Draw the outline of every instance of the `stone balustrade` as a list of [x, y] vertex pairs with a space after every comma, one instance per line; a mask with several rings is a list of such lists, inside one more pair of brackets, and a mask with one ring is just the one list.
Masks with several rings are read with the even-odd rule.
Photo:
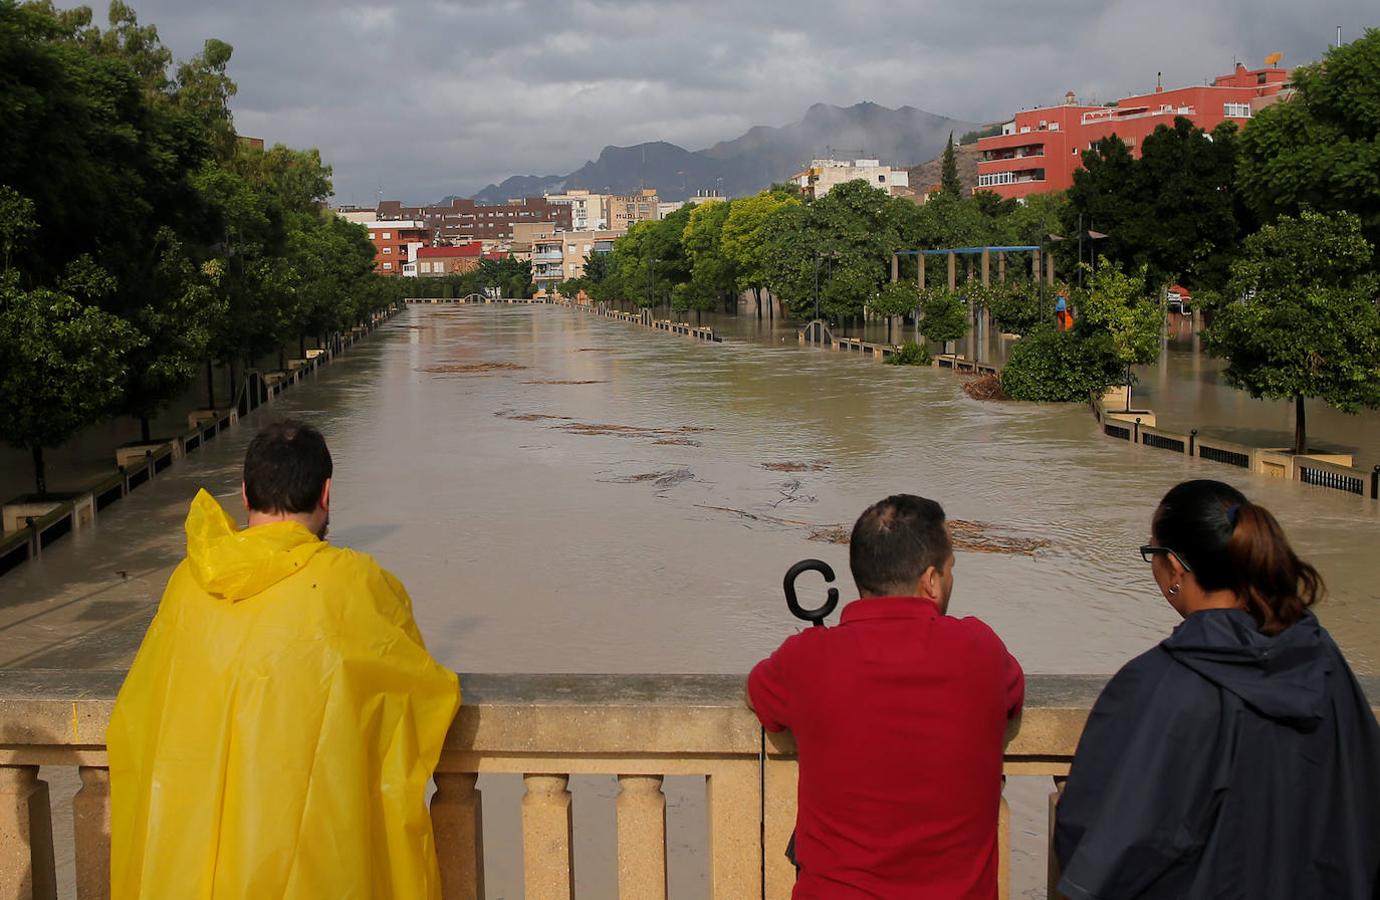
[[[703, 777], [710, 893], [713, 898], [788, 898], [795, 874], [782, 853], [794, 824], [796, 767], [790, 735], [765, 735], [744, 705], [742, 676], [680, 675], [461, 675], [465, 702], [450, 732], [438, 768], [431, 806], [446, 900], [484, 897], [483, 807], [478, 777], [496, 772], [522, 778], [521, 817], [524, 894], [530, 900], [565, 900], [574, 894], [571, 775], [616, 776], [616, 857], [618, 894], [625, 900], [664, 900], [668, 894], [665, 777], [687, 775]], [[72, 805], [77, 899], [92, 900], [108, 897], [109, 835], [109, 781], [103, 735], [122, 673], [96, 671], [0, 670], [0, 900], [56, 897], [52, 808], [45, 777], [52, 767], [76, 768], [81, 783]], [[1029, 679], [1026, 712], [1006, 752], [1006, 775], [1049, 777], [1051, 793], [1065, 777], [1089, 708], [1104, 680], [1103, 676], [1036, 676]], [[1003, 799], [1001, 822], [1001, 894], [1009, 891], [1009, 813]]]

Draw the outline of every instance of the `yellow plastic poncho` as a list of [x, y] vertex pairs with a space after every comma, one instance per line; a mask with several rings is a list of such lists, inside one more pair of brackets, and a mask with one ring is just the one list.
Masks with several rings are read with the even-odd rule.
[[459, 702], [457, 677], [431, 659], [414, 622], [409, 599], [400, 583], [365, 554], [327, 545], [297, 523], [276, 523], [242, 530], [204, 490], [196, 496], [186, 522], [188, 557], [175, 571], [115, 704], [107, 736], [112, 792], [112, 898], [199, 900], [440, 898], [439, 872], [424, 792]]

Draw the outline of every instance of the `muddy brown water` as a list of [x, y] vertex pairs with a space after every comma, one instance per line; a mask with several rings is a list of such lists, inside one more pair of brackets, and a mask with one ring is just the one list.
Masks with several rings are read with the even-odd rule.
[[[1303, 555], [1319, 566], [1332, 592], [1320, 613], [1358, 669], [1374, 671], [1380, 636], [1380, 587], [1374, 555], [1380, 523], [1374, 503], [1104, 439], [1084, 407], [981, 403], [965, 396], [954, 376], [799, 347], [790, 328], [760, 328], [749, 318], [718, 320], [726, 343], [709, 344], [557, 307], [413, 307], [306, 383], [101, 515], [98, 526], [54, 545], [41, 560], [0, 578], [0, 666], [121, 668], [127, 665], [182, 544], [181, 521], [196, 489], [203, 486], [234, 507], [241, 455], [255, 423], [275, 415], [300, 416], [323, 428], [336, 461], [332, 541], [372, 553], [407, 584], [427, 643], [442, 662], [465, 672], [744, 672], [796, 628], [779, 593], [781, 574], [800, 557], [821, 557], [835, 566], [848, 598], [847, 547], [829, 541], [872, 501], [902, 490], [935, 497], [983, 538], [1011, 541], [1012, 552], [959, 553], [952, 613], [982, 616], [1032, 673], [1109, 673], [1163, 636], [1175, 623], [1138, 554], [1157, 497], [1184, 477], [1214, 477], [1231, 482], [1276, 512]], [[485, 787], [491, 898], [520, 896], [515, 784], [494, 780]], [[678, 896], [704, 896], [706, 863], [694, 848], [704, 825], [694, 785], [670, 784], [673, 882]], [[1016, 798], [1016, 895], [1036, 891], [1041, 879], [1042, 787]], [[608, 780], [584, 779], [577, 788], [577, 832], [608, 833], [615, 788]], [[607, 896], [611, 850], [607, 840], [576, 837], [582, 896]], [[1187, 369], [1173, 360], [1155, 391], [1172, 391]], [[806, 602], [823, 585], [801, 583]]]

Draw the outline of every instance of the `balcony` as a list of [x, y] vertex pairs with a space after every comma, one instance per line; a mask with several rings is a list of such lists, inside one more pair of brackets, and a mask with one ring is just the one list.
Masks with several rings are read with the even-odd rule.
[[1035, 157], [1044, 157], [1045, 153], [1043, 145], [1033, 145], [1028, 147], [1008, 148], [988, 151], [983, 154], [981, 162], [1002, 161]]
[[[570, 776], [593, 775], [615, 780], [619, 789], [606, 841], [616, 849], [616, 870], [605, 874], [623, 897], [666, 898], [666, 776], [692, 776], [708, 828], [694, 837], [688, 852], [708, 859], [711, 897], [788, 899], [796, 875], [782, 853], [795, 822], [795, 750], [789, 735], [766, 735], [766, 757], [759, 757], [763, 734], [743, 701], [744, 677], [707, 675], [461, 675], [464, 702], [441, 755], [431, 807], [445, 899], [483, 897], [484, 869], [481, 836], [484, 807], [520, 821], [522, 841], [510, 851], [522, 854], [526, 897], [571, 898], [573, 892]], [[0, 817], [20, 839], [0, 842], [0, 897], [40, 897], [55, 878], [49, 784], [39, 778], [55, 769], [75, 769], [81, 785], [74, 797], [53, 798], [73, 808], [77, 891], [81, 899], [108, 897], [109, 778], [103, 737], [122, 672], [62, 672], [3, 670], [0, 678]], [[1052, 798], [1065, 777], [1091, 703], [1105, 680], [1099, 676], [1031, 676], [1024, 717], [1006, 752], [1005, 774], [1043, 778]], [[486, 801], [478, 787], [479, 773], [521, 778], [521, 809], [494, 808], [501, 791]], [[1001, 897], [1008, 897], [1010, 812], [1004, 798], [999, 821]]]
[[977, 187], [981, 188], [1004, 185], [1033, 183], [1046, 181], [1046, 173], [1044, 169], [1027, 170], [1000, 172], [979, 174]]
[[533, 261], [552, 261], [559, 262], [563, 261], [564, 256], [561, 250], [549, 251], [544, 250], [534, 252], [532, 257]]

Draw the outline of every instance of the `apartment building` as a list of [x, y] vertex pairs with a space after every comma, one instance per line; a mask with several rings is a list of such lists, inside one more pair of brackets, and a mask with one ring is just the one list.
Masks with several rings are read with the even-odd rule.
[[571, 205], [550, 203], [545, 198], [529, 197], [500, 204], [480, 204], [465, 198], [454, 198], [446, 205], [408, 207], [395, 200], [381, 201], [376, 211], [378, 221], [416, 220], [431, 230], [438, 243], [457, 244], [478, 240], [493, 243], [512, 241], [514, 224], [547, 221], [552, 221], [559, 230], [571, 230]]
[[1072, 186], [1074, 171], [1081, 167], [1081, 154], [1102, 138], [1114, 135], [1124, 140], [1133, 155], [1139, 157], [1142, 142], [1160, 125], [1172, 126], [1175, 118], [1182, 116], [1208, 132], [1228, 119], [1244, 127], [1258, 109], [1277, 101], [1288, 85], [1290, 70], [1271, 65], [1250, 71], [1240, 62], [1231, 74], [1217, 77], [1212, 84], [1166, 90], [1159, 86], [1151, 93], [1127, 97], [1106, 105], [1081, 105], [1070, 91], [1061, 105], [1019, 112], [1000, 135], [979, 139], [978, 190], [990, 190], [1005, 198], [1018, 198], [1037, 193], [1064, 190]]
[[569, 205], [571, 212], [569, 230], [579, 231], [605, 229], [609, 227], [609, 195], [594, 193], [585, 189], [572, 189], [562, 193], [545, 195], [545, 200], [550, 204], [558, 204]]
[[798, 186], [803, 196], [813, 200], [826, 195], [834, 186], [855, 180], [862, 180], [876, 188], [894, 196], [899, 195], [902, 189], [908, 188], [908, 173], [905, 169], [882, 165], [878, 159], [858, 159], [850, 161], [841, 161], [833, 159], [815, 159], [806, 169], [793, 175], [790, 180]]
[[643, 189], [635, 193], [609, 196], [609, 210], [608, 229], [624, 234], [629, 227], [636, 222], [658, 220], [659, 199], [655, 189]]
[[483, 242], [476, 241], [457, 246], [422, 247], [416, 252], [417, 277], [437, 277], [467, 273], [477, 268], [484, 254]]
[[592, 254], [611, 252], [614, 240], [623, 232], [606, 229], [563, 232], [533, 237], [531, 259], [534, 282], [537, 288], [549, 290], [561, 281], [583, 276], [585, 260]]
[[421, 221], [400, 219], [385, 221], [374, 220], [360, 223], [367, 228], [369, 237], [375, 248], [375, 271], [383, 275], [407, 275], [406, 265], [415, 258], [416, 250], [430, 243], [431, 233]]

